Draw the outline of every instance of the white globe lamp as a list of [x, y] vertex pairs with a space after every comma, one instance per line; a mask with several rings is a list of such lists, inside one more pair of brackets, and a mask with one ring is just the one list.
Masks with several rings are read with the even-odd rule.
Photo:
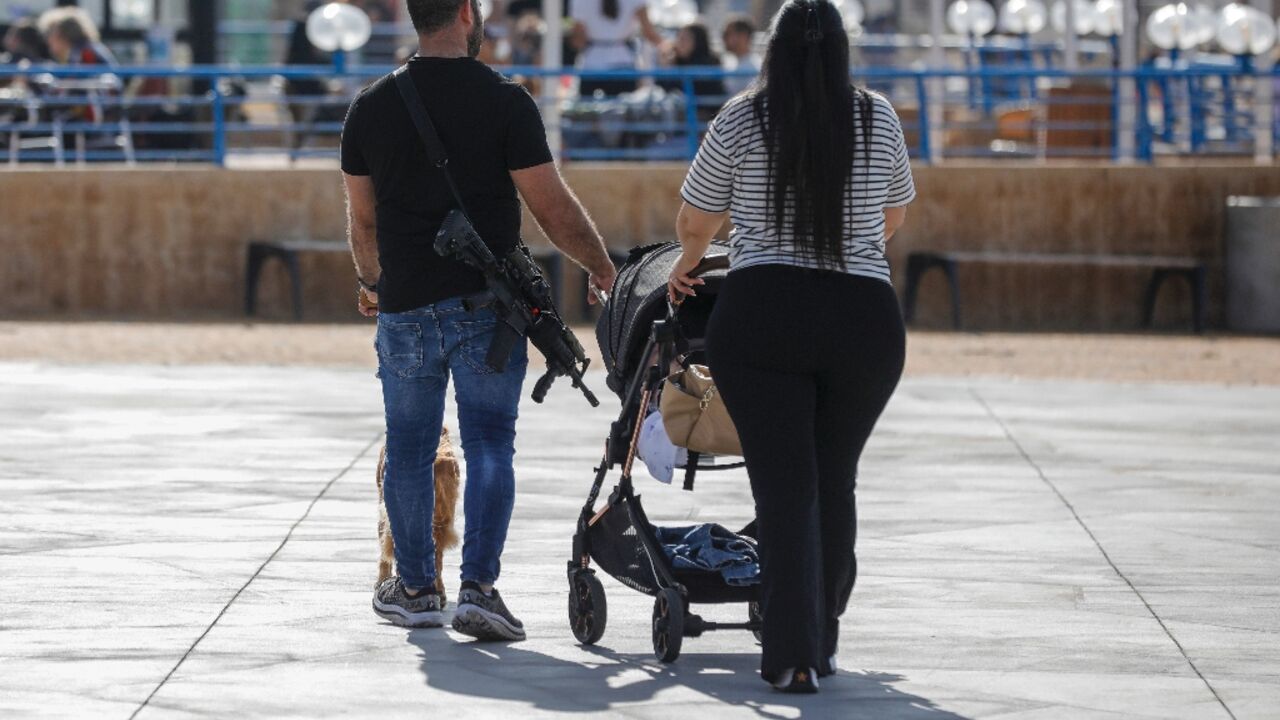
[[319, 50], [333, 54], [335, 71], [341, 73], [345, 71], [346, 53], [360, 49], [368, 42], [372, 34], [372, 24], [367, 14], [357, 7], [342, 3], [332, 2], [319, 7], [308, 16], [305, 27], [307, 38]]
[[1204, 16], [1197, 8], [1187, 3], [1178, 2], [1159, 7], [1149, 18], [1146, 24], [1146, 34], [1151, 43], [1162, 49], [1172, 51], [1181, 51], [1190, 50], [1205, 42]]
[[1277, 40], [1277, 27], [1266, 14], [1256, 8], [1238, 3], [1231, 3], [1221, 9], [1216, 30], [1216, 38], [1218, 45], [1227, 52], [1237, 56], [1254, 56], [1267, 54], [1275, 45]]
[[1097, 0], [1095, 7], [1095, 23], [1094, 32], [1103, 37], [1118, 37], [1124, 33], [1124, 5], [1122, 0]]
[[1010, 0], [1001, 9], [999, 15], [999, 26], [1003, 32], [1018, 35], [1032, 35], [1038, 33], [1046, 27], [1048, 20], [1048, 14], [1044, 3], [1039, 0]]
[[985, 0], [958, 0], [947, 8], [946, 19], [948, 26], [953, 32], [973, 38], [985, 36], [992, 32], [996, 25], [996, 13], [992, 5]]
[[1051, 26], [1059, 33], [1065, 34], [1068, 30], [1067, 23], [1067, 2], [1071, 2], [1074, 6], [1074, 31], [1076, 35], [1088, 35], [1097, 29], [1098, 21], [1097, 17], [1098, 13], [1096, 6], [1089, 0], [1059, 0], [1051, 7]]

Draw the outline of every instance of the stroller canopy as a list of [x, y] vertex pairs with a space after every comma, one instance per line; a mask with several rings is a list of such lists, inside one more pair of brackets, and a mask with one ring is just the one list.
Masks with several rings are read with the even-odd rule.
[[[596, 333], [608, 374], [607, 385], [620, 396], [624, 395], [629, 380], [644, 361], [641, 357], [653, 323], [666, 315], [667, 279], [682, 251], [678, 243], [663, 243], [634, 249], [618, 273], [612, 294], [597, 324]], [[707, 255], [727, 254], [729, 246], [722, 242], [714, 242]], [[727, 270], [713, 270], [701, 276], [708, 280], [723, 279]]]

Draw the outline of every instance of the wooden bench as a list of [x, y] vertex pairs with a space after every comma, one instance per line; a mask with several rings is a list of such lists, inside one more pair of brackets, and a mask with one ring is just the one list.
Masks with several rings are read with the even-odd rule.
[[1172, 275], [1185, 277], [1192, 289], [1193, 327], [1197, 333], [1203, 332], [1206, 322], [1207, 300], [1207, 267], [1203, 261], [1189, 257], [1154, 256], [983, 252], [930, 252], [920, 251], [910, 253], [908, 257], [904, 309], [905, 320], [909, 323], [914, 320], [919, 284], [923, 275], [933, 268], [940, 268], [948, 280], [951, 296], [954, 328], [960, 330], [962, 325], [961, 301], [958, 278], [958, 266], [963, 263], [1013, 264], [1032, 265], [1081, 265], [1102, 267], [1150, 269], [1153, 273], [1146, 289], [1144, 308], [1144, 327], [1152, 327], [1156, 300], [1163, 282]]
[[[300, 322], [303, 317], [303, 297], [299, 256], [304, 253], [336, 253], [350, 256], [349, 245], [344, 241], [304, 239], [283, 240], [253, 240], [248, 243], [247, 250], [245, 297], [245, 315], [254, 316], [257, 308], [257, 291], [263, 265], [272, 258], [277, 258], [284, 264], [291, 283], [291, 294], [295, 320]], [[530, 251], [535, 259], [543, 268], [552, 287], [563, 297], [564, 261], [562, 255], [552, 248], [543, 246], [531, 246]]]

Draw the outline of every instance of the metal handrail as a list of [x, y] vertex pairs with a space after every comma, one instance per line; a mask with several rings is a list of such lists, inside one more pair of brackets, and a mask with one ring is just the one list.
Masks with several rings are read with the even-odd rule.
[[[953, 148], [940, 143], [942, 131], [991, 129], [998, 125], [990, 111], [1001, 93], [1030, 92], [1023, 102], [1047, 105], [1048, 99], [1036, 97], [1035, 85], [1073, 80], [1111, 84], [1112, 97], [1054, 99], [1061, 106], [1112, 106], [1110, 126], [1115, 142], [1106, 153], [1114, 158], [1121, 134], [1131, 134], [1138, 159], [1152, 160], [1156, 143], [1180, 142], [1175, 124], [1182, 121], [1192, 154], [1207, 147], [1206, 118], [1217, 117], [1233, 143], [1270, 132], [1274, 149], [1280, 127], [1274, 107], [1255, 106], [1245, 109], [1238, 105], [1233, 85], [1250, 78], [1258, 85], [1280, 77], [1280, 65], [1266, 69], [1237, 65], [1148, 65], [1132, 70], [1011, 66], [956, 68], [852, 68], [852, 76], [873, 86], [890, 86], [905, 94], [917, 117], [904, 121], [915, 136], [913, 156], [926, 162]], [[98, 123], [86, 128], [78, 123], [0, 122], [0, 134], [111, 131], [124, 124], [129, 133], [190, 133], [210, 136], [210, 151], [172, 151], [175, 156], [224, 163], [228, 152], [228, 134], [284, 132], [334, 134], [342, 128], [337, 120], [260, 126], [227, 118], [227, 110], [262, 102], [259, 98], [226, 94], [221, 81], [340, 79], [361, 82], [382, 76], [393, 68], [385, 66], [349, 66], [339, 72], [329, 65], [204, 65], [177, 67], [146, 65], [106, 67], [44, 65], [0, 65], [0, 78], [52, 78], [76, 80], [112, 77], [125, 84], [132, 79], [180, 79], [208, 85], [207, 93], [173, 97], [112, 95], [95, 98], [95, 106], [113, 109], [160, 107], [208, 108], [212, 118], [187, 122], [146, 122]], [[687, 100], [675, 118], [614, 124], [630, 133], [681, 134], [680, 144], [648, 150], [633, 148], [569, 148], [567, 157], [586, 159], [607, 158], [691, 159], [706, 128], [698, 109], [719, 105], [719, 98], [697, 95], [695, 81], [754, 77], [754, 71], [728, 71], [715, 67], [596, 70], [510, 66], [498, 68], [509, 76], [540, 78], [568, 76], [596, 80], [651, 80], [678, 84]], [[967, 95], [984, 94], [983, 113], [975, 120], [944, 120], [942, 107], [953, 108], [965, 101], [946, 81], [964, 81]], [[29, 96], [0, 99], [0, 110], [83, 106], [87, 101], [75, 97]], [[298, 108], [342, 107], [350, 95], [298, 96], [277, 92], [265, 100]], [[1033, 131], [1081, 131], [1097, 129], [1096, 120], [1035, 119]], [[1120, 86], [1131, 82], [1141, 111], [1134, 121], [1123, 127], [1116, 112], [1121, 103]], [[1062, 155], [1103, 154], [1100, 150], [1064, 149]], [[1155, 106], [1163, 108], [1158, 128], [1148, 110]], [[1188, 108], [1185, 118], [1174, 117], [1179, 98]], [[292, 156], [330, 154], [291, 148]], [[156, 157], [157, 153], [138, 153], [139, 158]], [[256, 149], [239, 149], [235, 152], [260, 152]]]
[[[149, 65], [81, 66], [45, 64], [17, 65], [0, 64], [0, 77], [28, 77], [45, 73], [56, 77], [75, 78], [114, 75], [124, 78], [175, 78], [212, 80], [224, 78], [266, 79], [278, 77], [290, 79], [340, 78], [378, 78], [394, 70], [392, 66], [352, 66], [338, 73], [332, 65], [213, 65], [161, 66]], [[968, 78], [999, 77], [1065, 79], [1146, 79], [1200, 77], [1228, 75], [1240, 77], [1280, 77], [1280, 63], [1271, 68], [1250, 68], [1189, 65], [1185, 67], [1141, 67], [1130, 71], [1101, 68], [1066, 69], [1010, 66], [975, 68], [889, 68], [879, 67], [851, 68], [851, 76], [862, 78], [900, 79], [919, 78]], [[731, 71], [712, 66], [702, 67], [590, 70], [569, 67], [549, 69], [537, 66], [496, 66], [504, 75], [537, 77], [560, 76], [618, 79], [684, 79], [711, 79], [731, 77], [755, 77], [755, 71]]]

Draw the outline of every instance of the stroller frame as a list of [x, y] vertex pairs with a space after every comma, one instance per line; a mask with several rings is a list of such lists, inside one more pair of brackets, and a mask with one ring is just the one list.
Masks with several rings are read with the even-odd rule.
[[[604, 588], [591, 565], [592, 561], [626, 586], [656, 598], [651, 622], [654, 654], [662, 663], [677, 660], [685, 637], [697, 637], [714, 630], [750, 630], [759, 641], [762, 624], [756, 586], [728, 586], [716, 572], [672, 568], [647, 519], [631, 480], [640, 430], [651, 403], [675, 357], [681, 337], [678, 307], [668, 303], [667, 317], [653, 322], [642, 354], [643, 364], [631, 377], [622, 395], [623, 407], [610, 432], [587, 499], [580, 514], [567, 567], [569, 586], [568, 619], [576, 639], [585, 646], [597, 643], [603, 635], [607, 621], [607, 604]], [[690, 611], [691, 603], [717, 603], [748, 602], [747, 621], [730, 623], [708, 621]], [[685, 470], [684, 490], [691, 490], [697, 472], [740, 468], [744, 464], [714, 465], [701, 463], [697, 453], [691, 452]], [[600, 510], [595, 507], [607, 476], [616, 465], [621, 465], [621, 477]], [[718, 254], [703, 261], [691, 276], [728, 268], [727, 257]], [[738, 534], [754, 536], [753, 523]]]

